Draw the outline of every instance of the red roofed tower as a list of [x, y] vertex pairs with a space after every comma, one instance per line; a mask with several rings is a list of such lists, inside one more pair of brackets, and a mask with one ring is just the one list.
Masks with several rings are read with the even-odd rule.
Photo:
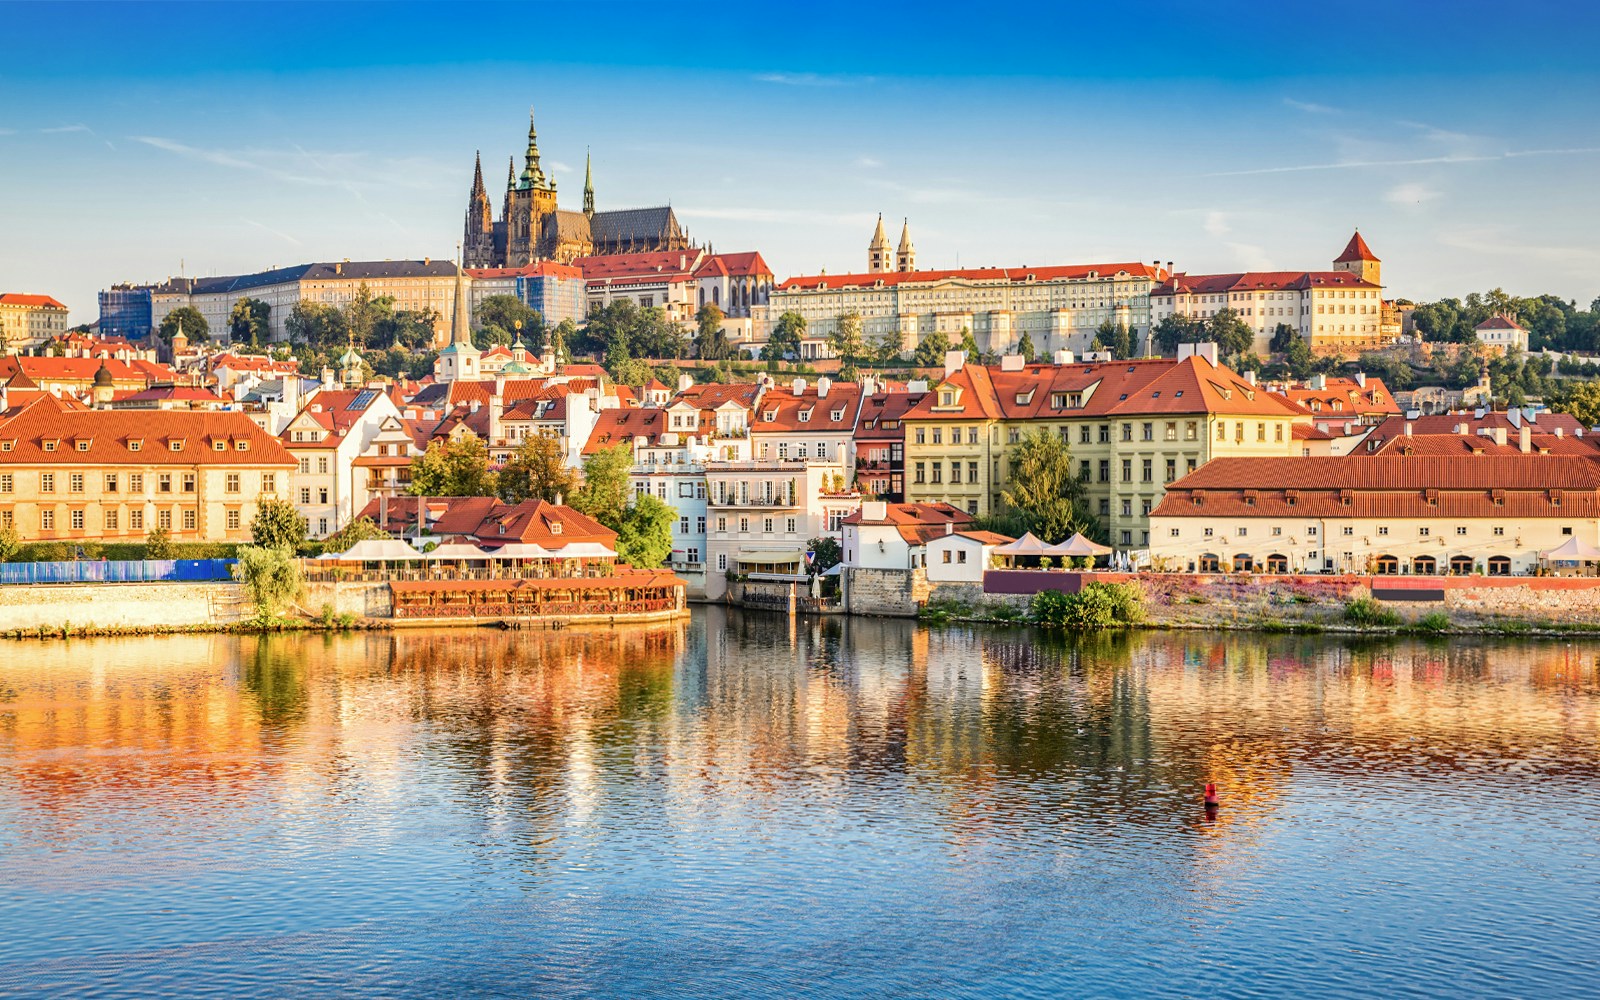
[[1359, 275], [1361, 279], [1376, 285], [1381, 285], [1381, 262], [1372, 252], [1357, 229], [1344, 250], [1333, 262], [1333, 269]]

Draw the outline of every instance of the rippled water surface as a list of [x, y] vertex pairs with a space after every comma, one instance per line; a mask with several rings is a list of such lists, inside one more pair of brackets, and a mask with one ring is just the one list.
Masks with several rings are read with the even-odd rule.
[[[1590, 644], [1350, 642], [1335, 638], [1156, 633], [1062, 641], [1023, 631], [925, 630], [906, 622], [802, 621], [711, 608], [684, 624], [585, 633], [407, 632], [330, 637], [194, 637], [9, 644], [0, 650], [0, 995], [541, 996], [1571, 996], [1600, 993], [1600, 648]], [[1204, 781], [1219, 782], [1224, 808], [1208, 820], [1199, 795]]]

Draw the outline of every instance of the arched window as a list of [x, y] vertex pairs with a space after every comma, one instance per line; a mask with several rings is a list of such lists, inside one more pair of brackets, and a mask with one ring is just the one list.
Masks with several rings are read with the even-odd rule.
[[1394, 575], [1399, 573], [1399, 561], [1394, 555], [1384, 554], [1376, 558], [1374, 572], [1379, 575]]
[[720, 306], [720, 286], [713, 286], [712, 293], [713, 304]]
[[1199, 567], [1199, 571], [1203, 573], [1215, 573], [1220, 572], [1220, 562], [1218, 556], [1213, 553], [1206, 553], [1200, 556]]
[[1459, 555], [1450, 558], [1449, 563], [1449, 570], [1451, 575], [1471, 575], [1474, 567], [1472, 557]]
[[1240, 573], [1253, 572], [1255, 568], [1253, 557], [1248, 554], [1236, 554], [1232, 560], [1233, 570]]
[[1416, 575], [1435, 575], [1438, 570], [1437, 560], [1430, 556], [1419, 556], [1412, 559], [1412, 573]]
[[1289, 572], [1289, 566], [1287, 557], [1282, 554], [1271, 554], [1266, 558], [1265, 568], [1267, 573], [1276, 574], [1285, 574]]
[[1507, 576], [1511, 574], [1511, 561], [1508, 557], [1502, 556], [1493, 556], [1488, 559], [1487, 566], [1488, 575], [1495, 576]]

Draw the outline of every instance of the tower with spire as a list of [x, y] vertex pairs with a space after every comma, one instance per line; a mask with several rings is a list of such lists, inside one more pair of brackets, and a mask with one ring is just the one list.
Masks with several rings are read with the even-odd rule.
[[908, 220], [903, 220], [903, 227], [896, 255], [896, 270], [900, 272], [911, 272], [916, 270], [915, 249], [911, 241]]
[[453, 381], [477, 378], [480, 373], [481, 352], [473, 344], [470, 327], [470, 304], [465, 277], [465, 269], [461, 265], [460, 250], [458, 246], [458, 262], [454, 294], [451, 342], [439, 353], [437, 374], [440, 381]]
[[1375, 285], [1381, 285], [1381, 261], [1372, 252], [1357, 229], [1344, 250], [1333, 262], [1333, 270], [1357, 274], [1362, 280]]
[[876, 228], [869, 246], [868, 256], [869, 260], [868, 273], [884, 273], [893, 270], [890, 248], [883, 224], [882, 214], [880, 213], [876, 224]]
[[491, 267], [495, 258], [494, 224], [492, 207], [483, 180], [480, 154], [475, 155], [474, 178], [466, 214], [464, 237], [464, 258], [467, 266], [476, 268]]
[[586, 149], [585, 183], [583, 193], [583, 213], [592, 220], [595, 211], [594, 204], [594, 192], [592, 180], [592, 166], [590, 152]]

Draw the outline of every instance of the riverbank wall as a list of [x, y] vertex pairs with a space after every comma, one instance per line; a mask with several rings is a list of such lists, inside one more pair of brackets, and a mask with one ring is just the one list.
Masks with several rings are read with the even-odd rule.
[[173, 629], [230, 626], [252, 617], [256, 608], [238, 583], [89, 583], [0, 587], [0, 632], [63, 628], [101, 630]]

